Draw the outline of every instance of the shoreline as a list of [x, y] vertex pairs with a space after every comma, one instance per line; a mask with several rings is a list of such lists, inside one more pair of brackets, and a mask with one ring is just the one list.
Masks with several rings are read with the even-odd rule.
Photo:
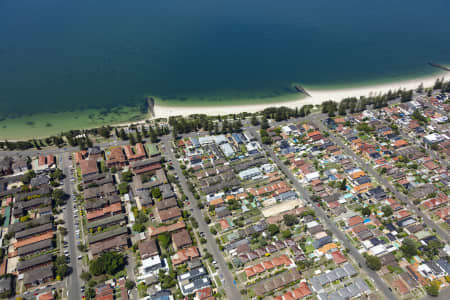
[[165, 118], [173, 116], [186, 116], [199, 113], [199, 109], [202, 109], [201, 114], [213, 115], [236, 114], [243, 112], [247, 112], [252, 113], [260, 111], [268, 107], [278, 107], [283, 106], [291, 108], [300, 107], [307, 104], [318, 105], [325, 101], [332, 100], [339, 102], [344, 98], [366, 96], [373, 94], [386, 93], [390, 90], [394, 91], [400, 89], [404, 89], [408, 90], [415, 89], [422, 83], [425, 88], [432, 87], [437, 79], [448, 77], [450, 73], [446, 71], [440, 71], [432, 75], [411, 79], [402, 80], [385, 83], [362, 85], [360, 86], [336, 88], [332, 89], [303, 86], [310, 95], [310, 96], [303, 95], [300, 99], [301, 93], [297, 99], [287, 101], [257, 104], [227, 105], [217, 106], [213, 105], [197, 106], [179, 106], [161, 105], [156, 102], [153, 109], [154, 113], [153, 119], [161, 118]]
[[[41, 124], [37, 128], [33, 125], [27, 124], [27, 117], [12, 119], [6, 119], [0, 122], [0, 140], [20, 141], [45, 138], [63, 131], [81, 129], [89, 129], [109, 125], [113, 127], [144, 123], [150, 119], [167, 118], [173, 116], [188, 116], [194, 114], [216, 115], [237, 114], [244, 112], [254, 113], [269, 107], [278, 107], [283, 106], [291, 108], [300, 107], [308, 104], [317, 105], [329, 100], [340, 101], [344, 98], [366, 96], [401, 89], [416, 89], [422, 82], [425, 88], [432, 87], [437, 78], [449, 77], [450, 73], [445, 71], [439, 71], [434, 74], [413, 79], [397, 80], [385, 83], [365, 84], [352, 86], [331, 88], [318, 88], [303, 86], [310, 95], [299, 94], [287, 96], [293, 100], [288, 100], [283, 96], [271, 98], [276, 102], [270, 102], [267, 98], [261, 99], [263, 103], [255, 104], [242, 104], [218, 105], [213, 103], [204, 105], [176, 106], [160, 104], [156, 101], [153, 108], [154, 115], [150, 118], [148, 114], [136, 120], [139, 114], [135, 109], [124, 106], [121, 115], [111, 115], [99, 118], [98, 111], [94, 110], [67, 112], [53, 114], [49, 113], [45, 119], [46, 114], [42, 114], [31, 116]], [[49, 127], [42, 125], [49, 120], [56, 123]], [[133, 120], [128, 119], [130, 115], [134, 115]], [[89, 113], [96, 116], [87, 118]], [[58, 120], [54, 120], [55, 114]]]

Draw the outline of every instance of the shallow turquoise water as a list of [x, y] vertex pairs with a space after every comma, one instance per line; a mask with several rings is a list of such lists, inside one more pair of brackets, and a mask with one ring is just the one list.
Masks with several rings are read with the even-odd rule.
[[431, 60], [440, 63], [450, 63], [450, 1], [442, 0], [427, 1], [419, 0], [402, 1], [382, 0], [363, 1], [357, 0], [334, 1], [318, 0], [253, 1], [245, 0], [212, 1], [158, 0], [88, 0], [72, 1], [50, 0], [0, 0], [0, 114], [11, 116], [47, 111], [61, 111], [138, 103], [146, 95], [153, 95], [165, 99], [183, 100], [187, 106], [190, 101], [223, 101], [230, 98], [250, 98], [276, 96], [292, 93], [292, 83], [298, 82], [308, 86], [320, 87], [356, 84], [425, 75], [437, 70], [426, 65]]

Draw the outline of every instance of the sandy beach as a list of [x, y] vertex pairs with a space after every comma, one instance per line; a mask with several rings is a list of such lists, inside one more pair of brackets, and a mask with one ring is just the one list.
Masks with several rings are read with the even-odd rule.
[[407, 89], [405, 90], [416, 89], [421, 83], [426, 87], [432, 87], [437, 78], [442, 78], [448, 76], [448, 72], [443, 71], [434, 75], [415, 79], [396, 81], [387, 83], [340, 89], [317, 89], [305, 87], [305, 88], [311, 96], [297, 100], [273, 103], [221, 106], [168, 106], [160, 105], [156, 103], [154, 108], [155, 118], [167, 117], [181, 115], [186, 116], [200, 113], [210, 115], [218, 115], [231, 114], [245, 112], [256, 112], [268, 107], [278, 106], [284, 106], [293, 108], [302, 106], [306, 104], [311, 104], [316, 105], [328, 100], [339, 101], [348, 97], [353, 97], [368, 96], [372, 94], [386, 93], [390, 90]]
[[[434, 75], [410, 80], [393, 81], [389, 83], [350, 87], [339, 89], [317, 89], [305, 87], [311, 96], [289, 101], [269, 102], [265, 99], [261, 100], [262, 104], [247, 104], [222, 106], [218, 105], [192, 106], [166, 106], [156, 103], [154, 108], [155, 118], [161, 118], [180, 115], [185, 116], [193, 114], [222, 115], [245, 112], [256, 112], [268, 107], [283, 106], [294, 108], [309, 104], [316, 105], [328, 100], [340, 101], [344, 98], [366, 96], [376, 93], [384, 93], [390, 90], [407, 89], [416, 89], [421, 82], [426, 87], [431, 87], [437, 78], [448, 77], [448, 72], [442, 71]], [[86, 129], [98, 127], [103, 125], [126, 126], [133, 124], [145, 123], [148, 117], [140, 116], [138, 111], [134, 108], [124, 107], [121, 114], [100, 115], [98, 110], [89, 110], [81, 112], [63, 112], [54, 114], [50, 113], [31, 116], [25, 116], [18, 118], [0, 120], [0, 140], [6, 139], [13, 141], [47, 137], [51, 135], [72, 129]]]

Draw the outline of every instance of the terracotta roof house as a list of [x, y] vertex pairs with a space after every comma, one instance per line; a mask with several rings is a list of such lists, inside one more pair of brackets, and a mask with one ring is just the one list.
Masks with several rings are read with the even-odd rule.
[[355, 234], [359, 234], [358, 233], [369, 229], [368, 228], [367, 226], [363, 224], [360, 224], [352, 228], [352, 230]]
[[347, 224], [348, 222], [348, 226], [352, 227], [363, 223], [364, 221], [362, 217], [360, 216], [354, 216], [350, 218], [349, 217]]
[[52, 265], [53, 258], [53, 254], [44, 254], [39, 256], [38, 256], [25, 260], [20, 260], [18, 263], [16, 268], [19, 273], [22, 273], [27, 272], [36, 268], [37, 268], [48, 265]]
[[53, 279], [53, 266], [51, 265], [47, 265], [42, 267], [34, 269], [30, 271], [25, 273], [24, 277], [23, 282], [26, 288], [29, 288], [34, 285], [39, 285], [49, 281]]
[[126, 165], [126, 158], [121, 147], [114, 147], [109, 149], [106, 156], [107, 156], [106, 164], [108, 168], [117, 167], [115, 168], [120, 168]]
[[105, 184], [100, 186], [96, 186], [85, 189], [83, 193], [85, 200], [93, 199], [98, 198], [103, 198], [108, 196], [112, 196], [117, 194], [116, 186], [112, 183], [107, 183]]
[[86, 151], [82, 150], [84, 151], [79, 151], [74, 153], [74, 158], [77, 165], [83, 160], [84, 160], [87, 154], [87, 151]]
[[435, 170], [439, 168], [439, 165], [438, 165], [432, 161], [430, 161], [432, 160], [428, 161], [423, 164], [427, 169], [431, 170]]
[[150, 237], [154, 237], [165, 232], [173, 232], [186, 228], [186, 226], [184, 222], [183, 221], [179, 221], [179, 222], [169, 225], [159, 227], [155, 227], [151, 226], [148, 228]]
[[114, 215], [122, 213], [123, 209], [121, 204], [119, 201], [118, 203], [114, 203], [104, 207], [100, 209], [94, 210], [86, 214], [86, 217], [89, 222], [96, 221], [100, 219], [110, 217]]
[[392, 286], [400, 295], [404, 295], [408, 293], [409, 293], [409, 289], [407, 285], [404, 283], [402, 279], [398, 278], [392, 282]]
[[135, 161], [131, 163], [130, 164], [131, 169], [134, 174], [136, 175], [141, 174], [159, 169], [161, 169], [161, 157], [159, 154], [158, 156], [152, 157], [151, 158], [139, 161]]
[[52, 295], [52, 291], [48, 291], [50, 292], [43, 293], [38, 295], [37, 299], [40, 300], [53, 300], [54, 298], [53, 293]]
[[221, 198], [216, 198], [218, 199], [214, 199], [209, 202], [209, 205], [220, 206], [224, 204], [224, 200]]
[[199, 300], [211, 300], [215, 299], [212, 295], [212, 289], [210, 287], [206, 287], [206, 288], [201, 289], [196, 292], [196, 299]]
[[52, 239], [53, 237], [53, 231], [49, 231], [39, 235], [33, 236], [29, 238], [18, 241], [14, 244], [15, 249], [18, 249], [22, 247], [37, 243], [45, 240]]
[[158, 211], [169, 209], [175, 207], [177, 207], [177, 202], [175, 198], [169, 198], [169, 199], [158, 201], [156, 203], [156, 207]]
[[157, 210], [157, 214], [160, 221], [162, 222], [166, 222], [177, 219], [181, 217], [181, 211], [179, 207], [173, 207], [168, 209], [159, 211], [160, 210]]
[[131, 162], [144, 159], [145, 157], [146, 159], [146, 153], [144, 147], [142, 143], [137, 143], [134, 148], [134, 150], [131, 146], [131, 145], [124, 146], [125, 153], [128, 160]]
[[92, 255], [95, 256], [100, 254], [106, 251], [113, 250], [122, 250], [127, 248], [128, 244], [128, 231], [127, 227], [118, 227], [118, 228], [93, 235], [90, 234], [88, 237], [89, 244]]
[[197, 246], [191, 246], [191, 247], [179, 250], [178, 252], [171, 257], [172, 262], [175, 266], [186, 262], [195, 258], [201, 257], [200, 256]]
[[100, 241], [94, 244], [90, 244], [90, 251], [92, 255], [94, 258], [98, 256], [105, 252], [112, 251], [123, 251], [128, 248], [128, 242], [127, 235], [118, 235], [109, 239]]
[[88, 159], [87, 160], [83, 160], [79, 162], [82, 177], [83, 177], [99, 173], [99, 170], [97, 166], [97, 161]]
[[106, 285], [106, 284], [96, 288], [96, 300], [113, 300], [114, 298], [114, 291], [111, 287], [110, 285]]
[[141, 241], [138, 246], [139, 251], [141, 259], [142, 260], [143, 260], [156, 255], [159, 255], [159, 251], [158, 246], [155, 239], [146, 239], [148, 240]]
[[347, 258], [338, 250], [331, 253], [333, 260], [337, 265], [341, 264], [345, 262], [347, 262]]
[[192, 245], [192, 240], [189, 233], [186, 229], [184, 229], [172, 234], [172, 240], [174, 249], [177, 251], [188, 246]]
[[408, 144], [405, 140], [401, 139], [402, 140], [397, 140], [394, 144], [393, 146], [398, 149], [399, 148], [403, 147], [408, 145]]
[[44, 251], [51, 249], [53, 246], [52, 239], [47, 239], [42, 241], [25, 246], [18, 249], [17, 254], [20, 256], [25, 256], [38, 253]]

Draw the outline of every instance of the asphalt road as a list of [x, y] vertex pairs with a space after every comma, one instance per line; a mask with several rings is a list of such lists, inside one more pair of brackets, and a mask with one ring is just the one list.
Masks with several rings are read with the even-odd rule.
[[[436, 232], [446, 243], [450, 242], [449, 234], [445, 231], [433, 221], [425, 214], [421, 211], [409, 200], [407, 196], [397, 190], [393, 185], [377, 172], [367, 163], [361, 158], [352, 151], [348, 146], [343, 143], [341, 139], [337, 137], [332, 134], [330, 134], [328, 138], [341, 148], [345, 153], [347, 155], [353, 159], [363, 170], [369, 174], [394, 194], [396, 198], [406, 203], [407, 203], [407, 208], [413, 211], [416, 215], [420, 216], [425, 224], [436, 231]], [[318, 118], [313, 119], [309, 116], [309, 121], [315, 126], [319, 128], [322, 131], [328, 131], [321, 121], [317, 119]]]
[[192, 208], [192, 214], [198, 223], [200, 231], [205, 233], [205, 237], [207, 241], [206, 245], [209, 252], [217, 263], [219, 267], [217, 271], [223, 274], [224, 278], [223, 286], [226, 292], [228, 299], [238, 300], [243, 298], [240, 293], [233, 281], [234, 281], [233, 277], [217, 244], [213, 235], [211, 234], [208, 226], [204, 220], [203, 212], [198, 208], [196, 200], [188, 187], [187, 180], [183, 174], [178, 161], [175, 157], [171, 144], [172, 139], [166, 136], [161, 139], [165, 146], [164, 154], [167, 160], [172, 161], [174, 168], [184, 192], [190, 201], [189, 207]]
[[[21, 150], [13, 150], [15, 151], [6, 150], [0, 151], [0, 157], [15, 156], [19, 154], [23, 156], [31, 156], [46, 155], [50, 154], [55, 155], [61, 155], [67, 153], [71, 153], [79, 151], [79, 147], [66, 146], [61, 148], [47, 148], [39, 150], [35, 149]], [[99, 147], [104, 148], [116, 146], [121, 146], [129, 144], [129, 141], [116, 140], [118, 141], [114, 141], [105, 143], [96, 144], [94, 145]]]
[[72, 269], [72, 272], [69, 277], [69, 284], [68, 288], [70, 300], [77, 300], [81, 299], [80, 290], [80, 276], [77, 255], [77, 248], [76, 244], [74, 223], [73, 210], [73, 206], [74, 202], [72, 199], [72, 184], [70, 181], [71, 176], [69, 166], [71, 165], [71, 161], [68, 159], [70, 154], [67, 152], [62, 155], [61, 159], [62, 159], [60, 166], [66, 176], [64, 180], [64, 192], [69, 195], [64, 214], [65, 216], [65, 226], [68, 232], [69, 244], [70, 261], [70, 265]]
[[359, 262], [361, 267], [371, 279], [372, 278], [379, 291], [381, 291], [387, 299], [398, 299], [394, 293], [390, 291], [388, 287], [376, 272], [367, 267], [365, 263], [365, 259], [330, 218], [326, 214], [322, 209], [312, 202], [307, 191], [305, 190], [303, 186], [289, 169], [281, 161], [270, 147], [263, 144], [259, 135], [253, 127], [251, 130], [252, 134], [256, 137], [263, 147], [267, 154], [269, 154], [272, 159], [283, 173], [290, 179], [294, 186], [300, 194], [302, 198], [306, 200], [314, 210], [319, 219], [323, 221], [331, 231], [342, 243], [349, 251], [352, 256]]
[[[134, 282], [136, 282], [135, 269], [134, 271], [136, 264], [136, 260], [134, 255], [131, 251], [127, 257], [127, 267], [126, 265], [127, 270], [128, 280], [130, 280]], [[135, 300], [139, 299], [137, 289], [135, 286], [130, 292], [131, 292], [131, 299]]]

